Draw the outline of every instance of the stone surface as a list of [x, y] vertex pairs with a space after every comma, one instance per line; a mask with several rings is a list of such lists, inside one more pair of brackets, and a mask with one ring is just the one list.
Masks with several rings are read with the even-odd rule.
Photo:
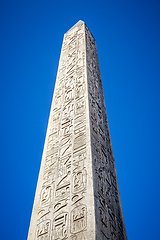
[[127, 239], [118, 187], [116, 172], [109, 131], [103, 93], [95, 39], [83, 21], [78, 21], [64, 36], [58, 71], [49, 120], [40, 170], [28, 236], [28, 240], [60, 240], [64, 239], [73, 240], [86, 240]]

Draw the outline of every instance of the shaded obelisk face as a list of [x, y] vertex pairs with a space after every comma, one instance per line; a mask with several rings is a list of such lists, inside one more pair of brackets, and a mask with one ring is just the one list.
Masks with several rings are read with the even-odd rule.
[[56, 82], [51, 109], [46, 137], [39, 176], [34, 203], [28, 237], [28, 240], [60, 240], [65, 239], [80, 240], [127, 239], [126, 236], [120, 200], [115, 167], [110, 138], [101, 80], [100, 74], [95, 40], [83, 21], [78, 21], [64, 36]]

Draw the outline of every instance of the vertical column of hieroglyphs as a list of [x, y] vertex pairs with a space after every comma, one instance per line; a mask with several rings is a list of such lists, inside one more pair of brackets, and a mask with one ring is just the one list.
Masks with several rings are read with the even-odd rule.
[[[86, 137], [86, 106], [88, 100], [86, 90], [85, 51], [85, 26], [83, 22], [80, 22], [67, 32], [64, 37], [58, 72], [51, 111], [46, 138], [40, 174], [37, 189], [40, 189], [38, 197], [39, 199], [34, 205], [33, 211], [35, 215], [32, 218], [28, 240], [60, 240], [64, 239], [81, 240], [86, 239], [87, 225], [87, 216], [86, 193], [87, 175], [86, 160], [87, 156]], [[32, 221], [36, 225], [34, 234], [33, 232]]]
[[88, 89], [89, 97], [90, 113], [91, 133], [92, 153], [93, 163], [94, 185], [95, 202], [96, 228], [97, 233], [96, 238], [98, 240], [114, 239], [118, 240], [127, 239], [125, 231], [124, 221], [122, 212], [116, 173], [114, 160], [111, 143], [104, 100], [101, 78], [100, 73], [97, 53], [96, 44], [95, 40], [87, 27], [86, 28], [87, 67]]

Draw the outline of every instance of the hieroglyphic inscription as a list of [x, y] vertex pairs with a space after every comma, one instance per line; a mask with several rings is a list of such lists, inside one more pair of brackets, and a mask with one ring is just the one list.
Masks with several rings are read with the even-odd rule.
[[[64, 221], [64, 219], [72, 219], [72, 212], [75, 207], [74, 204], [79, 204], [84, 197], [84, 191], [86, 187], [86, 171], [84, 162], [82, 166], [77, 167], [78, 161], [76, 162], [77, 158], [81, 153], [82, 148], [85, 154], [86, 154], [85, 148], [86, 144], [86, 115], [85, 111], [86, 99], [85, 94], [86, 86], [84, 70], [85, 69], [84, 48], [84, 36], [83, 24], [67, 33], [64, 38], [64, 43], [62, 49], [62, 56], [65, 55], [66, 60], [60, 66], [60, 79], [63, 75], [63, 82], [60, 83], [63, 94], [63, 99], [61, 107], [62, 110], [61, 115], [55, 115], [53, 110], [53, 121], [56, 122], [56, 120], [61, 118], [60, 124], [55, 127], [55, 131], [59, 132], [59, 153], [57, 161], [57, 167], [55, 184], [54, 203], [54, 215], [58, 213], [54, 221], [54, 239], [64, 239], [69, 238], [69, 235], [74, 233], [71, 230], [74, 226], [74, 222], [70, 220], [70, 230], [68, 229], [69, 224], [67, 223], [69, 220]], [[66, 211], [69, 209], [71, 210], [64, 215], [61, 211]], [[57, 110], [59, 106], [55, 106], [55, 110]], [[65, 231], [62, 229], [64, 224]], [[58, 94], [56, 98], [60, 98]], [[82, 231], [83, 229], [78, 230]]]
[[54, 220], [53, 223], [54, 238], [52, 239], [58, 240], [67, 239], [68, 233], [68, 213], [61, 213], [57, 215]]
[[86, 26], [84, 22], [80, 21], [63, 36], [64, 37], [59, 65], [51, 110], [44, 150], [43, 157], [37, 190], [33, 218], [33, 223], [27, 240], [115, 240], [127, 240], [124, 236], [124, 223], [120, 204], [119, 193], [108, 125], [98, 61], [95, 41], [92, 35]]
[[46, 141], [46, 153], [43, 171], [43, 176], [41, 188], [38, 214], [37, 219], [37, 231], [35, 239], [40, 240], [80, 239], [85, 239], [85, 230], [87, 226], [87, 206], [82, 204], [82, 200], [84, 200], [86, 192], [87, 176], [87, 172], [85, 164], [85, 160], [87, 155], [86, 150], [86, 87], [85, 58], [85, 26], [83, 22], [80, 22], [77, 26], [66, 33], [64, 37], [61, 55], [52, 105], [52, 110], [50, 114], [50, 119]]
[[119, 201], [117, 180], [114, 161], [111, 144], [108, 125], [106, 112], [103, 93], [97, 54], [96, 43], [92, 35], [86, 26], [86, 46], [87, 68], [88, 89], [89, 97], [90, 112], [91, 124], [91, 128], [92, 136], [91, 134], [92, 153], [94, 169], [95, 179], [95, 187], [94, 191], [96, 196], [97, 206], [99, 206], [99, 213], [97, 209], [97, 217], [99, 215], [99, 222], [98, 226], [100, 226], [99, 230], [101, 231], [101, 239], [126, 239], [124, 235], [124, 224], [122, 218], [122, 213], [120, 209], [120, 201]]
[[45, 220], [41, 222], [37, 225], [37, 239], [40, 240], [49, 240], [50, 238], [50, 229], [51, 225], [50, 220]]
[[84, 205], [80, 205], [76, 207], [71, 211], [71, 232], [74, 233], [80, 232], [86, 228], [87, 224], [87, 217], [86, 206]]

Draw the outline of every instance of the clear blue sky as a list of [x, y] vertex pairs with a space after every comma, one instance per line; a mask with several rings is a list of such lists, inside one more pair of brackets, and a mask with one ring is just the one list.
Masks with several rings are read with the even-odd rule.
[[160, 1], [152, 0], [110, 0], [88, 1], [20, 0], [0, 0], [0, 102], [1, 106], [0, 123], [0, 131], [1, 135], [0, 146], [1, 150], [0, 159], [1, 172], [0, 177], [1, 188], [0, 205], [0, 240], [26, 240], [40, 164], [47, 125], [62, 43], [63, 34], [79, 20], [84, 20], [96, 39], [103, 85], [110, 129], [119, 183], [128, 240], [160, 240], [159, 226], [160, 222], [160, 182], [159, 178], [160, 166], [160, 80]]

